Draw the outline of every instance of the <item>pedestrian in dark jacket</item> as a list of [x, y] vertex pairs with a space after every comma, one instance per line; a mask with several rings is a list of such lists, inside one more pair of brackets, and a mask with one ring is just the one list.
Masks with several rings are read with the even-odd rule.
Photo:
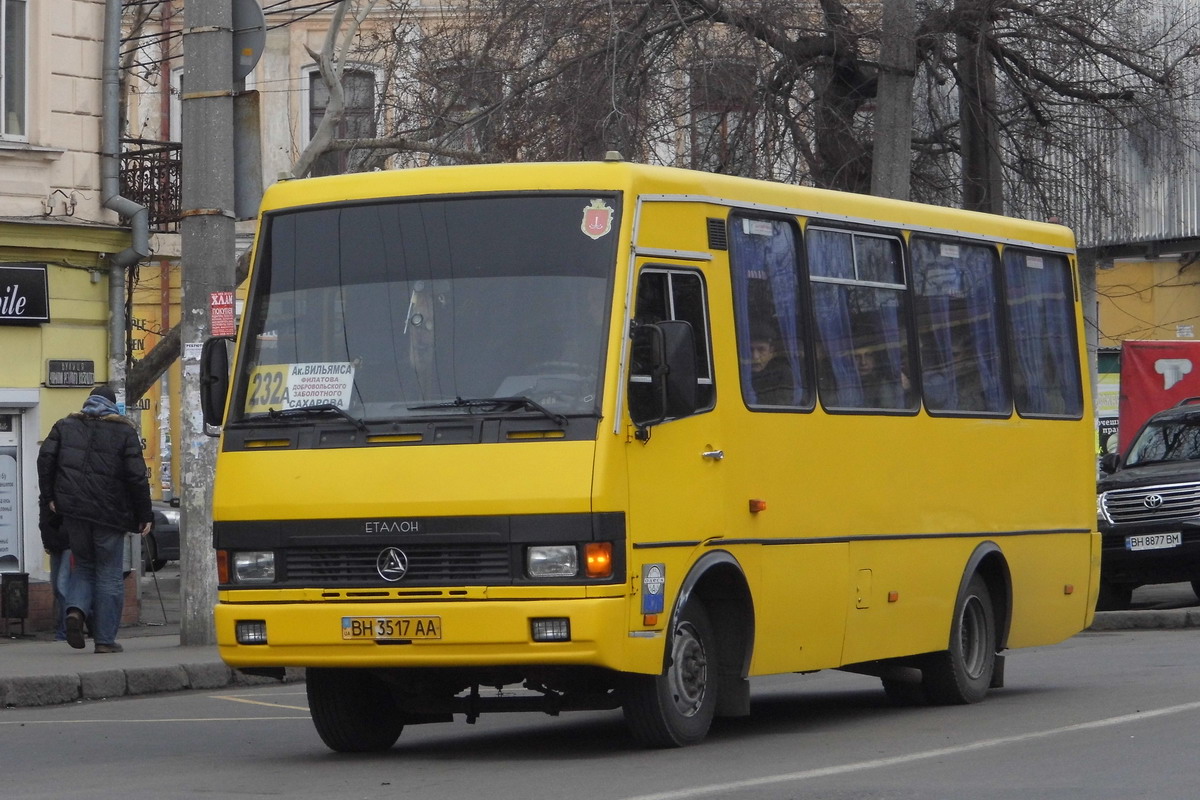
[[71, 559], [68, 536], [62, 528], [62, 516], [49, 509], [48, 502], [42, 501], [39, 505], [39, 526], [43, 547], [50, 557], [50, 580], [54, 599], [55, 641], [66, 641], [66, 630], [65, 626], [67, 594], [71, 571]]
[[105, 385], [94, 389], [80, 411], [57, 421], [44, 441], [37, 460], [41, 499], [48, 509], [62, 516], [62, 529], [66, 532], [74, 562], [66, 603], [66, 639], [73, 648], [84, 648], [84, 621], [90, 623], [97, 653], [121, 653], [122, 647], [115, 641], [124, 605], [123, 562], [125, 532], [136, 530], [145, 535], [151, 530], [153, 518], [147, 474], [140, 439], [132, 423], [119, 414], [114, 391]]

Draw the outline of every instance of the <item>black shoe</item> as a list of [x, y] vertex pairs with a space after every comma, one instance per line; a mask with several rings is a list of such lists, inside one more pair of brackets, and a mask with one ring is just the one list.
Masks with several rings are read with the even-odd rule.
[[117, 643], [107, 644], [97, 643], [95, 646], [94, 652], [98, 654], [119, 653], [123, 652], [123, 646]]
[[66, 639], [70, 646], [75, 649], [82, 649], [85, 647], [84, 624], [84, 619], [82, 613], [76, 609], [72, 609], [67, 615], [65, 620], [66, 630]]

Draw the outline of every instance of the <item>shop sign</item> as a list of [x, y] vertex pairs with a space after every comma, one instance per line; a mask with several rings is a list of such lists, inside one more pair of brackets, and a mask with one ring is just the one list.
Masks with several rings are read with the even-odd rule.
[[45, 386], [49, 388], [70, 388], [91, 387], [94, 383], [95, 369], [93, 360], [60, 360], [48, 359], [47, 377]]
[[47, 270], [46, 265], [21, 264], [0, 264], [0, 324], [36, 324], [50, 321]]

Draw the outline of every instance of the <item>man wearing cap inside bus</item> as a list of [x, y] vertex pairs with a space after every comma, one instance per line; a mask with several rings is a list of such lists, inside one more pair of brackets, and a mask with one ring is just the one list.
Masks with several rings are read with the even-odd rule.
[[90, 393], [81, 410], [57, 421], [43, 443], [37, 459], [41, 501], [48, 508], [61, 516], [75, 562], [67, 590], [66, 639], [74, 649], [84, 648], [84, 624], [89, 621], [97, 653], [121, 653], [122, 647], [115, 641], [124, 605], [123, 561], [125, 532], [137, 529], [143, 536], [151, 530], [153, 518], [148, 481], [139, 435], [131, 422], [119, 413], [115, 393], [109, 386], [98, 386]]

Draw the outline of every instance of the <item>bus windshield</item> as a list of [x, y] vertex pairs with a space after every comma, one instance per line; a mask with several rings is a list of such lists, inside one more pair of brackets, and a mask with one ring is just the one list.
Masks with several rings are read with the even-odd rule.
[[[458, 414], [527, 413], [532, 409], [551, 415], [597, 415], [617, 240], [611, 233], [619, 210], [617, 196], [523, 194], [519, 195], [386, 201], [355, 205], [333, 205], [275, 213], [264, 218], [248, 316], [241, 336], [245, 346], [229, 421], [311, 407], [340, 410], [356, 420], [399, 420]], [[609, 225], [599, 237], [581, 226], [603, 206]], [[337, 420], [337, 414], [303, 416]]]

